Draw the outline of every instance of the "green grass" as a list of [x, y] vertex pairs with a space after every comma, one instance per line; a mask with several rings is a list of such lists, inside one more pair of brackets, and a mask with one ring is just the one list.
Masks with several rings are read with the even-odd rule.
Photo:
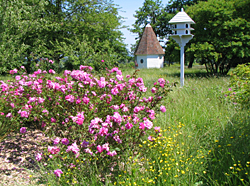
[[[250, 127], [249, 122], [249, 110], [238, 110], [235, 106], [230, 104], [225, 101], [224, 91], [228, 90], [229, 77], [209, 77], [202, 66], [196, 66], [192, 69], [185, 69], [185, 84], [182, 89], [179, 85], [170, 93], [165, 105], [168, 112], [159, 114], [154, 124], [162, 128], [164, 138], [159, 138], [154, 142], [146, 142], [148, 150], [144, 161], [138, 160], [135, 166], [138, 170], [143, 170], [143, 166], [148, 171], [138, 171], [136, 176], [132, 176], [128, 173], [121, 176], [117, 183], [119, 185], [123, 184], [128, 185], [139, 181], [139, 185], [232, 185], [249, 185], [249, 172], [250, 158], [249, 131]], [[143, 69], [138, 72], [139, 76], [143, 78], [146, 85], [151, 86], [157, 79], [162, 77], [172, 82], [179, 82], [180, 71], [178, 65], [161, 69]], [[130, 74], [128, 70], [124, 72]], [[170, 148], [167, 144], [171, 144]]]

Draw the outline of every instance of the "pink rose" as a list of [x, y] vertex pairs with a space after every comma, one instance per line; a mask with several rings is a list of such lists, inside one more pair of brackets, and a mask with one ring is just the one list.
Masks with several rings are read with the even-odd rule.
[[39, 153], [37, 154], [35, 159], [38, 161], [40, 161], [42, 158], [42, 153]]
[[20, 129], [20, 133], [26, 133], [26, 128], [25, 127], [21, 127]]
[[62, 144], [67, 145], [69, 144], [69, 140], [66, 138], [64, 138], [61, 140]]
[[60, 142], [60, 138], [58, 137], [57, 136], [53, 142], [55, 146], [56, 145]]
[[166, 112], [166, 110], [165, 106], [162, 105], [160, 108], [161, 112]]
[[62, 175], [63, 173], [61, 169], [58, 169], [54, 171], [54, 173], [57, 177], [61, 177], [61, 173]]

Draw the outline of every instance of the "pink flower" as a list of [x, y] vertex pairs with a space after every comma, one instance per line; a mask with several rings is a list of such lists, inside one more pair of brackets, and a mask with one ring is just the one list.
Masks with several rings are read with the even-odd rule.
[[142, 122], [138, 125], [140, 125], [139, 128], [140, 129], [144, 130], [145, 128], [145, 126], [143, 122]]
[[41, 112], [44, 113], [49, 114], [48, 109], [47, 111], [46, 109]]
[[73, 103], [75, 98], [74, 97], [73, 95], [69, 95], [65, 96], [65, 99], [70, 102]]
[[160, 84], [165, 84], [165, 79], [161, 78], [159, 78], [158, 81]]
[[152, 140], [156, 139], [151, 136], [149, 136], [148, 139], [150, 141], [154, 141]]
[[101, 77], [99, 81], [98, 79], [98, 84], [100, 88], [104, 88], [106, 86], [107, 82], [105, 81], [105, 77]]
[[122, 118], [120, 114], [118, 112], [114, 112], [114, 114], [112, 118], [114, 122], [119, 123], [123, 122], [122, 121]]
[[20, 129], [20, 133], [26, 133], [26, 128], [25, 127], [21, 127]]
[[111, 89], [111, 93], [114, 95], [117, 95], [119, 92], [117, 87], [115, 87]]
[[104, 60], [101, 60], [101, 62], [104, 62]]
[[62, 175], [63, 173], [61, 169], [58, 169], [54, 171], [54, 173], [57, 177], [61, 177], [61, 173]]
[[164, 112], [162, 113], [166, 112], [166, 110], [165, 106], [162, 105], [160, 108], [161, 112]]
[[13, 109], [15, 107], [14, 103], [10, 103], [10, 105]]
[[107, 155], [109, 155], [113, 157], [113, 156], [117, 155], [116, 151], [115, 150], [111, 152], [108, 152]]
[[108, 153], [109, 149], [109, 143], [106, 143], [102, 145], [103, 150], [106, 150]]
[[51, 123], [55, 123], [56, 121], [56, 119], [52, 117], [51, 119]]
[[20, 76], [16, 76], [15, 78], [17, 81], [21, 79], [21, 77]]
[[76, 122], [78, 125], [82, 125], [84, 120], [84, 118], [78, 118]]
[[54, 145], [56, 145], [60, 142], [60, 138], [58, 137], [57, 136], [53, 142]]
[[152, 93], [156, 93], [156, 89], [157, 90], [154, 86], [151, 90]]
[[11, 118], [12, 117], [12, 113], [9, 113], [5, 116]]
[[127, 125], [126, 123], [125, 126], [127, 129], [131, 129], [133, 126], [133, 124], [132, 124], [128, 122], [127, 121]]
[[50, 68], [49, 73], [54, 74], [55, 74], [55, 71], [51, 69]]
[[42, 126], [40, 127], [44, 128], [46, 125], [46, 124], [43, 120], [42, 122]]
[[64, 138], [61, 140], [62, 144], [67, 145], [69, 144], [69, 140], [66, 138]]
[[122, 108], [123, 113], [124, 112], [128, 112], [129, 111], [128, 106], [127, 108], [126, 106]]
[[140, 111], [140, 107], [138, 106], [137, 105], [134, 109], [134, 113], [138, 113]]
[[82, 99], [84, 103], [84, 104], [88, 104], [90, 99], [87, 97], [83, 97], [83, 99]]
[[97, 147], [97, 151], [100, 153], [104, 150], [101, 145], [98, 145]]
[[10, 74], [13, 74], [18, 72], [18, 70], [16, 69], [12, 69], [14, 70], [10, 70]]
[[87, 153], [91, 154], [92, 156], [93, 152], [88, 148], [87, 147], [84, 151]]
[[29, 117], [29, 113], [26, 111], [21, 111], [20, 113], [21, 117], [29, 118], [27, 117]]
[[149, 120], [148, 119], [144, 121], [144, 124], [147, 129], [151, 129], [153, 127], [153, 123]]
[[35, 158], [38, 162], [39, 161], [42, 159], [42, 153], [38, 153]]
[[43, 103], [44, 101], [44, 99], [40, 97], [38, 99], [38, 103]]
[[99, 133], [97, 133], [101, 136], [107, 135], [108, 131], [108, 128], [104, 127], [101, 127]]
[[113, 105], [109, 107], [113, 109], [115, 110], [118, 110], [119, 108], [119, 106], [117, 105]]
[[77, 145], [75, 141], [70, 147], [69, 145], [66, 151], [66, 152], [70, 152], [71, 150], [74, 154], [78, 154], [78, 153], [80, 150]]
[[48, 152], [52, 154], [58, 154], [58, 153], [60, 150], [60, 148], [55, 146], [48, 146]]
[[154, 127], [154, 129], [156, 133], [160, 132], [160, 127]]
[[55, 62], [53, 60], [49, 60], [49, 63], [53, 64]]

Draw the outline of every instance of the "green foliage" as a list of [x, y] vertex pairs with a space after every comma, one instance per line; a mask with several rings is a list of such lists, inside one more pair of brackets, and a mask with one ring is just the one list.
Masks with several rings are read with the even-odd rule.
[[195, 53], [193, 54], [201, 64], [205, 64], [208, 72], [216, 74], [218, 73], [225, 74], [229, 71], [231, 67], [234, 67], [241, 63], [245, 63], [249, 61], [250, 56], [249, 45], [250, 31], [249, 17], [245, 16], [242, 8], [245, 6], [249, 6], [249, 2], [245, 1], [240, 3], [240, 1], [236, 0], [232, 0], [228, 1], [222, 0], [219, 1], [215, 0], [209, 0], [206, 2], [200, 2], [196, 5], [190, 6], [185, 10], [189, 15], [197, 23], [193, 25], [194, 29], [193, 33], [195, 36], [190, 42], [191, 46], [187, 51]]
[[[32, 72], [31, 63], [40, 58], [48, 58], [53, 60], [58, 67], [63, 67], [63, 62], [65, 58], [69, 58], [67, 67], [71, 66], [71, 70], [81, 64], [89, 63], [90, 59], [94, 63], [97, 70], [99, 58], [105, 58], [109, 59], [111, 67], [118, 60], [126, 60], [128, 57], [128, 52], [123, 41], [122, 33], [118, 30], [121, 26], [121, 18], [118, 14], [119, 7], [116, 7], [111, 0], [92, 1], [82, 0], [78, 1], [72, 0], [65, 1], [59, 0], [54, 1], [46, 0], [18, 0], [7, 2], [3, 0], [0, 3], [0, 61], [0, 73], [5, 73], [9, 70], [25, 65], [28, 72]], [[74, 61], [74, 65], [70, 63]]]
[[229, 73], [230, 77], [231, 77], [230, 82], [230, 88], [228, 92], [226, 92], [229, 100], [235, 104], [239, 104], [243, 107], [245, 107], [250, 108], [250, 63], [246, 63], [248, 64], [243, 64], [239, 65], [233, 70]]

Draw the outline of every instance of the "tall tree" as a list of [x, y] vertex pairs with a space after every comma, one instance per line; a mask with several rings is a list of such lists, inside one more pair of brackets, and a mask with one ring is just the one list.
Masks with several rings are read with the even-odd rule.
[[[31, 64], [36, 58], [45, 57], [52, 59], [58, 64], [67, 56], [67, 62], [72, 63], [71, 67], [89, 63], [91, 60], [92, 64], [99, 62], [103, 58], [111, 60], [113, 63], [121, 58], [126, 58], [128, 54], [125, 44], [123, 42], [122, 33], [118, 30], [121, 25], [121, 18], [118, 14], [118, 7], [114, 5], [112, 0], [16, 0], [10, 1], [4, 0], [0, 0], [1, 7], [0, 8], [0, 41], [1, 45], [0, 52], [0, 73], [12, 68], [17, 67], [24, 61], [26, 61], [26, 68], [31, 70]], [[11, 65], [7, 66], [5, 64], [11, 61]]]
[[249, 15], [247, 15], [245, 7], [249, 7], [249, 1], [231, 0], [209, 0], [206, 2], [201, 2], [193, 6], [191, 6], [187, 9], [187, 13], [194, 19], [196, 23], [194, 26], [195, 29], [194, 32], [195, 37], [191, 41], [191, 45], [188, 51], [194, 52], [195, 56], [201, 63], [206, 65], [208, 72], [216, 74], [219, 72], [224, 74], [228, 72], [230, 68], [235, 66], [240, 63], [244, 63], [250, 61], [250, 22]]

